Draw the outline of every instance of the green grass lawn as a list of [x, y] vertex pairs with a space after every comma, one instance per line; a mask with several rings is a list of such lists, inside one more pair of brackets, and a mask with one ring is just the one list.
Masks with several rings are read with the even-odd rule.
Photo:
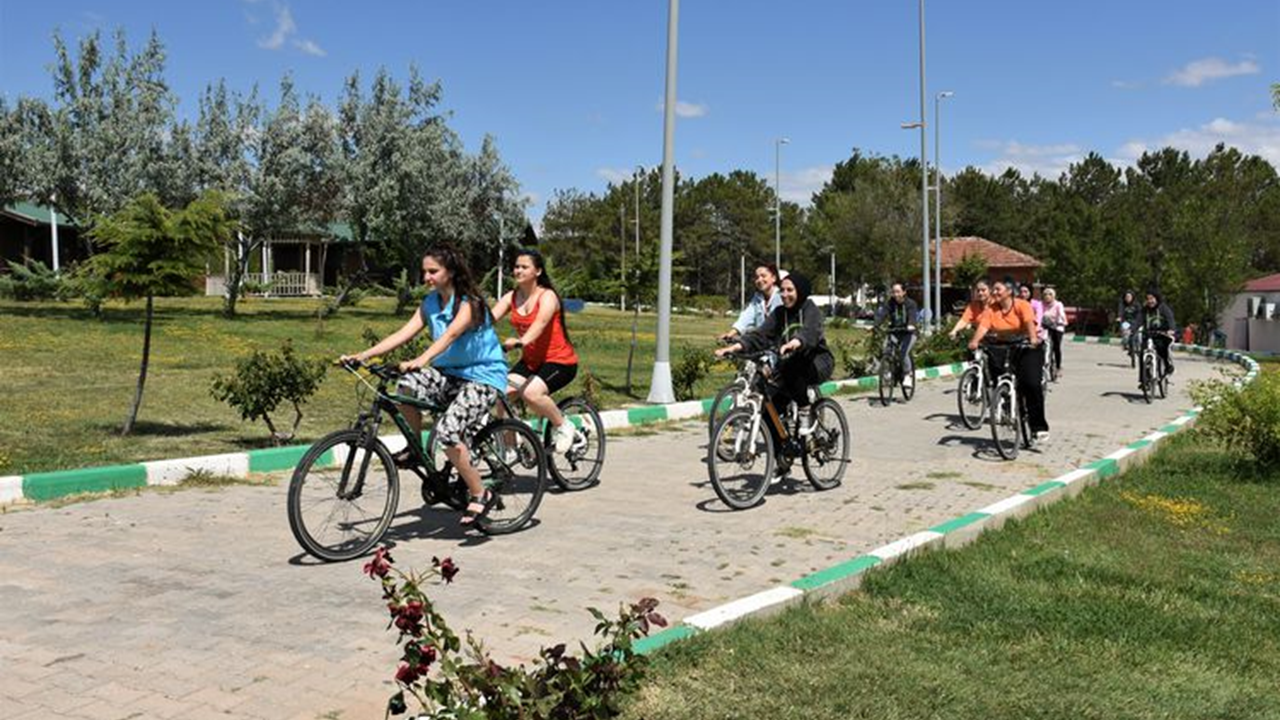
[[651, 676], [625, 715], [630, 718], [922, 719], [1123, 718], [1280, 718], [1280, 471], [1263, 475], [1194, 436], [1175, 438], [1149, 465], [985, 537], [957, 552], [935, 552], [869, 575], [863, 589], [829, 605], [804, 605], [772, 619], [754, 621], [679, 643], [658, 653]]
[[[332, 357], [364, 347], [361, 335], [366, 327], [384, 336], [400, 326], [406, 318], [392, 316], [393, 301], [374, 297], [320, 324], [314, 316], [319, 300], [250, 300], [241, 304], [242, 317], [228, 321], [219, 316], [220, 298], [157, 299], [151, 365], [138, 425], [132, 437], [117, 436], [135, 387], [142, 342], [143, 305], [108, 304], [105, 320], [96, 320], [77, 304], [0, 302], [0, 349], [6, 362], [0, 394], [0, 475], [234, 451], [266, 445], [266, 426], [243, 422], [231, 408], [212, 399], [208, 389], [215, 374], [232, 372], [235, 360], [257, 349], [274, 350], [289, 338], [304, 356]], [[607, 409], [645, 400], [654, 355], [656, 316], [641, 315], [632, 395], [625, 394], [625, 372], [632, 317], [603, 307], [569, 315], [570, 332], [582, 358], [582, 367], [600, 379], [603, 404]], [[335, 367], [305, 409], [298, 442], [306, 442], [351, 421], [357, 411], [354, 380]], [[727, 329], [732, 319], [677, 315], [672, 322], [672, 362], [686, 346], [712, 347], [713, 336]], [[724, 365], [697, 387], [701, 396], [709, 396], [733, 371]], [[832, 329], [831, 341], [853, 336], [854, 330]], [[562, 393], [578, 393], [583, 375], [578, 380]]]

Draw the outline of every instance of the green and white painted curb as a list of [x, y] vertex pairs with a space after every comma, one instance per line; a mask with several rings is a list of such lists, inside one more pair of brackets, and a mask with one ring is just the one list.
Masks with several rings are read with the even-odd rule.
[[[872, 568], [889, 566], [919, 552], [933, 548], [953, 549], [968, 544], [985, 531], [997, 529], [1010, 519], [1024, 517], [1038, 508], [1074, 495], [1145, 461], [1164, 438], [1193, 425], [1202, 408], [1197, 407], [1187, 411], [1160, 429], [1096, 461], [969, 513], [907, 536], [841, 563], [779, 586], [724, 604], [685, 618], [677, 625], [639, 640], [634, 647], [638, 652], [649, 653], [675, 641], [748, 618], [763, 617], [808, 599], [820, 600], [846, 593], [859, 587], [866, 572]], [[1175, 344], [1173, 349], [1228, 360], [1246, 367], [1246, 374], [1234, 382], [1238, 387], [1252, 382], [1259, 372], [1257, 363], [1245, 355], [1231, 351]], [[1108, 339], [1077, 336], [1072, 341], [1116, 345]]]
[[[207, 472], [215, 475], [242, 478], [258, 473], [292, 470], [308, 449], [308, 444], [244, 452], [29, 474], [24, 476], [0, 477], [0, 505], [29, 501], [38, 502], [81, 493], [106, 492], [151, 486], [175, 485], [194, 472]], [[653, 423], [695, 418], [709, 411], [715, 399], [707, 399], [602, 412], [601, 419], [606, 431]], [[823, 383], [821, 390], [824, 395], [834, 394], [840, 387], [876, 388], [878, 380], [874, 376]], [[922, 380], [952, 376], [964, 371], [964, 362], [915, 371], [916, 377]], [[382, 438], [393, 453], [404, 448], [404, 437], [396, 433]]]

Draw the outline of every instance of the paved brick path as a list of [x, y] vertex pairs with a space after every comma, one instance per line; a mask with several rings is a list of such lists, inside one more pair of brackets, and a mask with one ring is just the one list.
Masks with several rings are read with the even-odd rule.
[[[1067, 348], [1068, 375], [1048, 398], [1054, 441], [1044, 450], [1005, 464], [987, 453], [987, 432], [956, 429], [954, 380], [924, 382], [913, 403], [882, 408], [862, 396], [844, 398], [855, 435], [855, 461], [842, 487], [822, 494], [799, 485], [773, 489], [762, 506], [746, 512], [727, 512], [714, 497], [702, 463], [705, 427], [695, 422], [656, 434], [612, 439], [602, 487], [578, 494], [550, 494], [539, 511], [537, 525], [520, 534], [492, 540], [459, 532], [456, 515], [412, 506], [417, 490], [406, 486], [392, 535], [399, 565], [425, 567], [433, 555], [454, 557], [463, 570], [454, 584], [434, 594], [455, 629], [472, 628], [504, 659], [528, 659], [543, 643], [588, 637], [593, 624], [584, 607], [615, 608], [618, 602], [652, 594], [673, 619], [788, 581], [1004, 497], [1098, 457], [1159, 427], [1187, 407], [1186, 380], [1214, 376], [1213, 366], [1203, 358], [1180, 356], [1172, 398], [1147, 406], [1135, 395], [1136, 377], [1115, 347], [1075, 344]], [[361, 563], [319, 566], [300, 556], [286, 525], [282, 485], [129, 497], [0, 514], [0, 718], [172, 718], [381, 718], [396, 657], [377, 585], [360, 574]]]

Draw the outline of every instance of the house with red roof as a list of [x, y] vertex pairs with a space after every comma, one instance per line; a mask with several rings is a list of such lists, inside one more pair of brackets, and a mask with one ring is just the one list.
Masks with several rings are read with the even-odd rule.
[[1280, 272], [1247, 282], [1243, 289], [1219, 319], [1218, 325], [1226, 334], [1227, 348], [1252, 352], [1280, 353]]
[[[953, 279], [955, 269], [967, 255], [975, 255], [984, 259], [988, 269], [987, 276], [993, 279], [1002, 279], [1008, 276], [1020, 284], [1035, 284], [1043, 263], [1032, 256], [984, 238], [971, 236], [965, 237], [942, 238], [942, 263], [943, 307], [953, 309], [962, 305], [969, 300], [969, 288], [956, 287]], [[936, 242], [930, 242], [931, 262], [936, 256]]]

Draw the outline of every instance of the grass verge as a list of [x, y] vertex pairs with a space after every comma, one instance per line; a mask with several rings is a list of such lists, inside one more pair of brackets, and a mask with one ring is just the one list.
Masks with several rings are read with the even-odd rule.
[[966, 718], [1280, 718], [1280, 509], [1280, 473], [1260, 474], [1253, 466], [1195, 436], [1176, 437], [1145, 467], [984, 537], [960, 551], [930, 553], [868, 576], [862, 590], [829, 605], [803, 605], [772, 619], [753, 621], [677, 644], [657, 654], [649, 682], [628, 708], [627, 718]]

